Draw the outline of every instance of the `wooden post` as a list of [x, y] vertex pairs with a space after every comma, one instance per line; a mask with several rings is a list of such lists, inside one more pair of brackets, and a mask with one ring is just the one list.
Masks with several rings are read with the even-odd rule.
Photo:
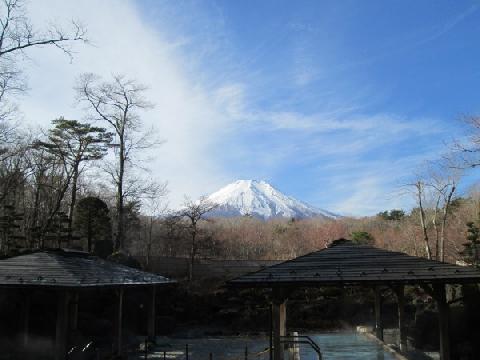
[[274, 295], [272, 306], [272, 313], [273, 319], [272, 323], [273, 327], [273, 338], [274, 356], [274, 360], [283, 360], [284, 358], [283, 344], [281, 342], [281, 337], [286, 336], [286, 299], [282, 296], [280, 292], [276, 291]]
[[56, 331], [55, 354], [55, 360], [64, 360], [67, 352], [68, 326], [69, 304], [69, 295], [66, 290], [62, 290], [58, 295], [57, 300], [57, 308]]
[[446, 292], [444, 284], [433, 284], [434, 296], [438, 307], [439, 325], [440, 347], [440, 360], [450, 360], [449, 328], [449, 306], [446, 300]]
[[398, 311], [398, 324], [400, 336], [400, 349], [403, 353], [407, 351], [407, 338], [405, 322], [405, 315], [404, 310], [405, 304], [404, 287], [405, 286], [401, 285], [394, 288], [396, 295], [397, 299]]
[[79, 299], [79, 295], [78, 291], [75, 291], [72, 295], [72, 300], [70, 304], [70, 312], [71, 310], [70, 319], [70, 329], [75, 332], [78, 328], [78, 315]]
[[384, 331], [383, 327], [382, 310], [382, 299], [381, 290], [379, 286], [376, 286], [375, 289], [375, 333], [377, 338], [382, 341], [384, 340]]
[[273, 360], [273, 304], [270, 304], [269, 320], [270, 324], [269, 335], [269, 360]]
[[155, 327], [156, 325], [156, 289], [155, 285], [153, 285], [151, 291], [148, 307], [147, 331], [147, 335], [149, 340], [153, 340], [155, 339], [156, 331]]
[[298, 332], [293, 332], [292, 334], [294, 343], [289, 345], [289, 359], [292, 360], [300, 360], [300, 350], [298, 342], [299, 340], [298, 336]]
[[122, 336], [123, 314], [123, 305], [124, 291], [123, 287], [122, 287], [118, 289], [117, 296], [118, 296], [116, 309], [115, 320], [115, 328], [114, 330], [116, 334], [115, 340], [116, 344], [116, 351], [117, 355], [121, 355], [122, 353]]
[[23, 300], [22, 313], [23, 317], [22, 322], [23, 320], [23, 332], [22, 337], [23, 346], [26, 348], [28, 344], [29, 334], [29, 328], [30, 306], [30, 298], [31, 294], [23, 293], [22, 292]]

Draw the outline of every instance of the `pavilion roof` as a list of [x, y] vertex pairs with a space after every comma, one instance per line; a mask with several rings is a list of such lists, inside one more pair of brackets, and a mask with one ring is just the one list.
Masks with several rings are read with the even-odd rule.
[[274, 265], [262, 270], [241, 276], [229, 281], [228, 284], [234, 286], [259, 287], [304, 286], [342, 285], [383, 284], [462, 283], [480, 283], [480, 270], [473, 267], [465, 267], [408, 255], [404, 253], [386, 250], [367, 245], [359, 245], [343, 238], [335, 241], [327, 248]]
[[41, 251], [0, 260], [0, 287], [57, 287], [62, 288], [69, 287], [73, 288], [135, 286], [148, 285], [168, 285], [176, 282], [165, 277], [135, 269], [96, 257], [83, 252], [62, 250]]

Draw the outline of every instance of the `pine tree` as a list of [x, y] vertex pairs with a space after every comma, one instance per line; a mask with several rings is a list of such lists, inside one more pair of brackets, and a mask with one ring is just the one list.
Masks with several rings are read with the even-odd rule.
[[68, 217], [68, 237], [70, 240], [72, 233], [72, 222], [76, 199], [78, 179], [83, 169], [82, 164], [87, 161], [99, 160], [105, 156], [108, 150], [107, 145], [112, 141], [112, 134], [108, 132], [103, 128], [95, 127], [88, 123], [81, 123], [76, 120], [67, 120], [62, 117], [51, 122], [55, 126], [49, 130], [47, 141], [37, 141], [36, 146], [45, 150], [63, 164], [65, 170], [66, 178], [63, 190], [57, 200], [57, 204], [56, 208], [47, 224], [48, 227], [60, 208], [60, 204], [69, 186], [71, 191]]
[[464, 244], [464, 249], [461, 253], [467, 263], [477, 266], [480, 266], [480, 228], [473, 222], [469, 222], [465, 225], [467, 226], [467, 238], [468, 242]]

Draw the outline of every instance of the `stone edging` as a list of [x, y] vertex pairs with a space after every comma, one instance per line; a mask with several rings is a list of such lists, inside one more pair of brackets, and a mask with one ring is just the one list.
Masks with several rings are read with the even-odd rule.
[[362, 335], [364, 335], [370, 339], [374, 340], [383, 346], [384, 349], [394, 355], [396, 359], [401, 360], [408, 360], [408, 358], [401, 354], [395, 349], [391, 346], [378, 339], [376, 336], [368, 332], [361, 332]]

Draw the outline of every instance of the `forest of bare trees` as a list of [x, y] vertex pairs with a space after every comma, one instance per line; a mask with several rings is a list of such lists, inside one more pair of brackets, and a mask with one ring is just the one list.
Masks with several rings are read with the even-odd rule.
[[[267, 260], [288, 259], [313, 251], [325, 248], [331, 241], [342, 237], [355, 239], [355, 235], [366, 233], [372, 236], [368, 243], [388, 249], [406, 252], [412, 255], [429, 257], [425, 244], [425, 233], [430, 242], [431, 258], [441, 260], [441, 237], [443, 237], [444, 260], [452, 262], [464, 260], [465, 244], [469, 244], [467, 222], [479, 223], [480, 197], [476, 190], [472, 189], [467, 195], [455, 198], [449, 205], [445, 222], [442, 211], [423, 204], [424, 227], [422, 223], [421, 209], [417, 206], [407, 213], [399, 209], [382, 212], [375, 216], [359, 218], [344, 217], [336, 220], [314, 219], [292, 220], [284, 219], [274, 219], [267, 221], [248, 216], [231, 218], [210, 218], [197, 224], [200, 230], [197, 239], [196, 256], [200, 258], [231, 259], [263, 259]], [[153, 229], [153, 243], [148, 250], [149, 256], [190, 257], [191, 235], [186, 222], [176, 215], [159, 218]], [[131, 242], [129, 250], [133, 253], [144, 256], [147, 254], [146, 239], [140, 226], [137, 241]]]

